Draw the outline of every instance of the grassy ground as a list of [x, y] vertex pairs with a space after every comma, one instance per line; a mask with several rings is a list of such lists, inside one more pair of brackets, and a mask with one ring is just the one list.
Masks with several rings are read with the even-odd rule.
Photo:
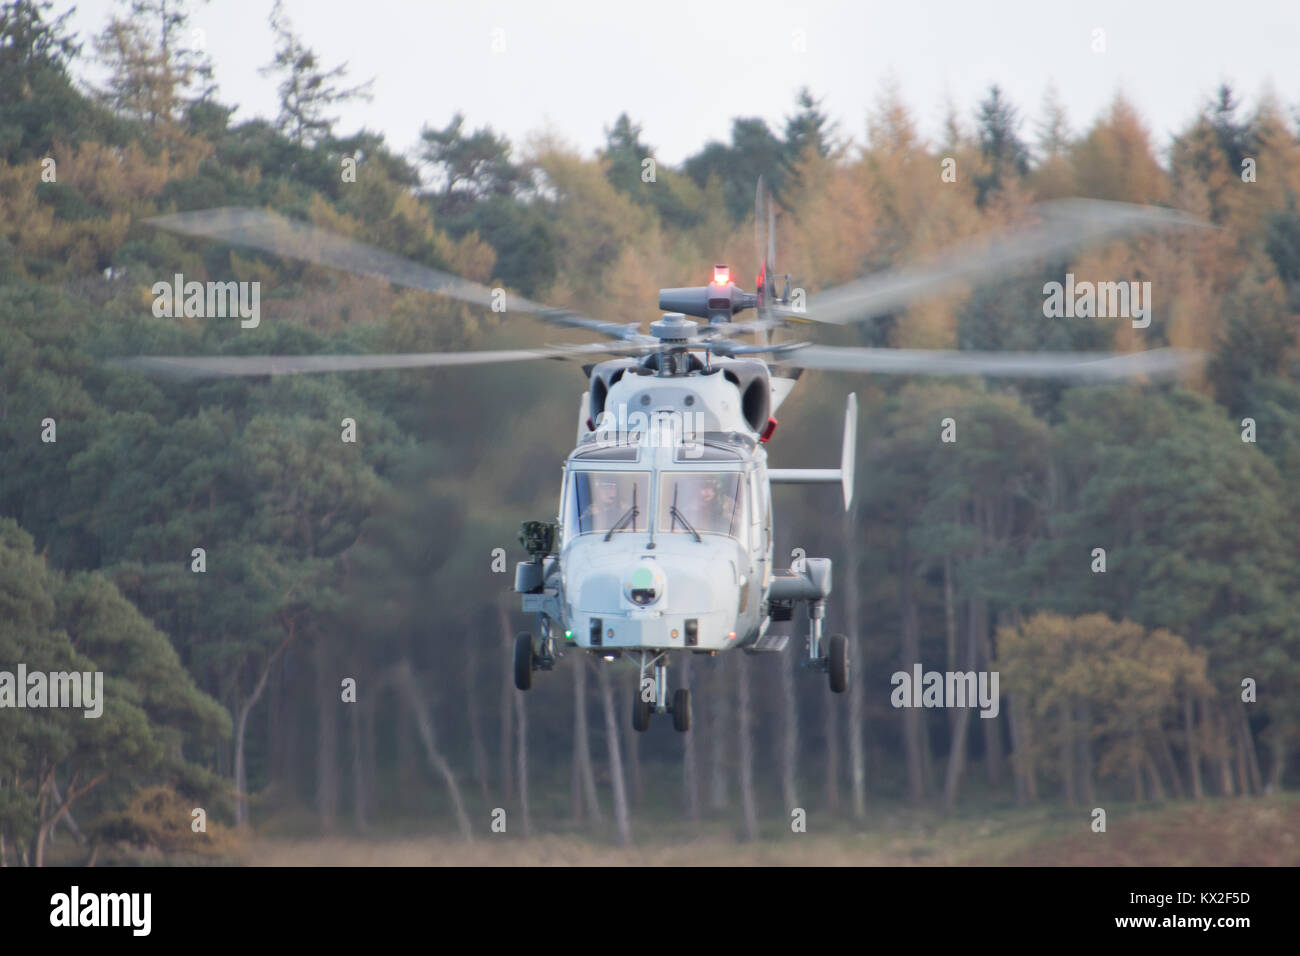
[[1300, 797], [1287, 796], [1136, 807], [1110, 806], [1107, 833], [1092, 833], [1088, 811], [1053, 808], [995, 811], [946, 819], [904, 811], [875, 810], [861, 827], [838, 821], [822, 826], [813, 814], [803, 834], [768, 828], [757, 843], [739, 841], [731, 821], [653, 828], [646, 822], [634, 827], [635, 847], [618, 849], [607, 836], [575, 832], [523, 838], [510, 834], [490, 834], [483, 825], [472, 844], [447, 836], [285, 839], [248, 839], [238, 861], [254, 865], [385, 865], [408, 866], [459, 865], [1088, 865], [1300, 865]]

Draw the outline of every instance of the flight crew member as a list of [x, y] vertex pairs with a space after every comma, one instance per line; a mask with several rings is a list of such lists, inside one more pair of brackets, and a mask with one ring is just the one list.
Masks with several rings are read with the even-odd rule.
[[708, 477], [699, 480], [693, 505], [688, 514], [688, 518], [698, 531], [730, 533], [732, 517], [735, 509], [735, 500], [722, 492], [722, 481], [716, 477]]
[[580, 528], [581, 532], [607, 532], [625, 513], [630, 504], [621, 500], [619, 477], [606, 473], [594, 475], [591, 479], [592, 491], [592, 500], [583, 511], [581, 515]]

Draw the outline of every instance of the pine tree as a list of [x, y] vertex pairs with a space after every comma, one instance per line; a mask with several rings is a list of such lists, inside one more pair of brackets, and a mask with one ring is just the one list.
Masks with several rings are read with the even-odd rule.
[[277, 125], [296, 145], [311, 146], [327, 136], [335, 119], [326, 115], [326, 111], [335, 105], [356, 100], [370, 101], [373, 80], [349, 88], [337, 85], [347, 74], [346, 62], [327, 70], [322, 66], [316, 53], [305, 45], [292, 31], [292, 25], [278, 0], [268, 17], [277, 40], [273, 62], [259, 70], [264, 75], [278, 75], [282, 77], [277, 89], [280, 106]]
[[999, 86], [995, 84], [990, 89], [988, 97], [981, 103], [977, 115], [977, 132], [980, 151], [989, 167], [988, 172], [976, 178], [978, 204], [982, 207], [987, 203], [990, 194], [1001, 190], [1007, 180], [1014, 176], [1025, 176], [1029, 169], [1028, 149], [1017, 133], [1021, 123], [1018, 110], [1006, 100]]
[[810, 150], [823, 159], [830, 157], [834, 150], [833, 137], [836, 126], [821, 109], [821, 100], [814, 99], [807, 87], [803, 87], [796, 96], [797, 111], [786, 119], [783, 136], [783, 148], [781, 162], [783, 183], [793, 183], [798, 181], [798, 167]]

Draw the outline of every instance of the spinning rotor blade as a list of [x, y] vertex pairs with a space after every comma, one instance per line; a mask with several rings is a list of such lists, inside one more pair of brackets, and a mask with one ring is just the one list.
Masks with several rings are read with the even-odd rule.
[[[158, 216], [145, 220], [157, 227], [185, 235], [214, 239], [361, 275], [380, 278], [401, 286], [429, 291], [490, 309], [495, 304], [493, 290], [477, 283], [417, 263], [381, 249], [331, 233], [325, 229], [260, 210], [240, 207], [226, 207]], [[589, 319], [569, 311], [533, 302], [519, 295], [507, 295], [507, 309], [535, 315], [549, 322], [585, 327], [625, 341], [629, 337], [628, 327]]]
[[187, 356], [144, 356], [115, 360], [113, 364], [149, 373], [185, 378], [201, 378], [278, 375], [494, 364], [541, 359], [563, 359], [640, 351], [615, 343], [533, 349], [364, 355], [312, 355], [302, 356], [282, 355], [193, 357]]
[[812, 296], [804, 313], [783, 309], [773, 310], [774, 314], [787, 320], [842, 324], [870, 319], [898, 310], [921, 298], [937, 295], [963, 283], [1008, 274], [1034, 261], [1060, 257], [1095, 243], [1121, 236], [1169, 228], [1206, 228], [1210, 225], [1187, 213], [1165, 208], [1096, 200], [1071, 199], [1043, 203], [1034, 207], [1042, 221], [1032, 226], [1009, 229], [993, 236], [967, 241], [916, 265], [887, 270]]
[[1086, 381], [1117, 381], [1137, 376], [1168, 377], [1192, 368], [1205, 360], [1205, 353], [1195, 350], [1162, 348], [1130, 353], [954, 351], [843, 347], [808, 345], [774, 356], [775, 360], [800, 368], [892, 374], [950, 375], [976, 375], [1019, 378], [1059, 378]]

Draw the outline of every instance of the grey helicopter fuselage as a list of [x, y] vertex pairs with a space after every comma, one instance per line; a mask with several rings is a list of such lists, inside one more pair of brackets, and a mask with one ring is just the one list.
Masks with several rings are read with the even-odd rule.
[[674, 375], [656, 367], [662, 357], [605, 361], [592, 369], [580, 442], [564, 463], [556, 559], [545, 568], [545, 600], [531, 602], [571, 645], [607, 653], [632, 649], [716, 651], [752, 644], [764, 634], [769, 620], [763, 612], [773, 573], [771, 495], [762, 436], [773, 407], [794, 382], [771, 377], [764, 362], [683, 352]]
[[[578, 646], [590, 648], [688, 649], [711, 652], [754, 643], [767, 626], [761, 611], [772, 574], [771, 502], [766, 453], [759, 438], [771, 405], [770, 380], [765, 364], [751, 360], [715, 359], [706, 367], [702, 355], [687, 353], [691, 368], [686, 374], [666, 377], [629, 361], [606, 362], [593, 370], [590, 403], [592, 430], [567, 459], [560, 515], [560, 592], [566, 630]], [[618, 514], [635, 504], [640, 514], [612, 534], [606, 524], [583, 519], [583, 510], [593, 511], [588, 501], [612, 475], [619, 480]], [[700, 503], [708, 495], [712, 509]]]

